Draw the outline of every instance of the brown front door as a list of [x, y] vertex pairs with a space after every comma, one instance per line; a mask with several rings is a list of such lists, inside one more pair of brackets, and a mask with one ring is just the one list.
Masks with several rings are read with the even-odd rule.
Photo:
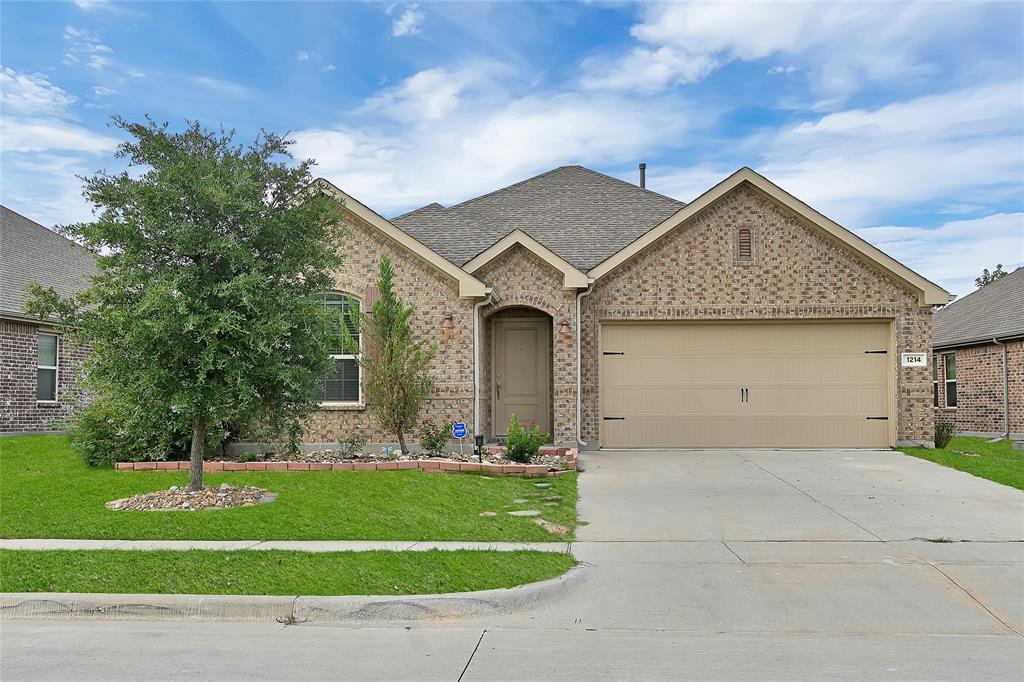
[[525, 425], [535, 422], [546, 433], [551, 433], [549, 402], [550, 321], [546, 319], [512, 318], [493, 320], [493, 369], [492, 393], [494, 407], [493, 428], [495, 435], [504, 435], [514, 412]]

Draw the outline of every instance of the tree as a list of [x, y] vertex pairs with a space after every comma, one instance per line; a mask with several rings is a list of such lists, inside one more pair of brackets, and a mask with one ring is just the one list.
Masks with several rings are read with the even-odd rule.
[[135, 124], [115, 116], [112, 124], [131, 137], [118, 147], [118, 157], [128, 160], [125, 171], [84, 177], [84, 195], [94, 207], [94, 221], [59, 228], [62, 233], [86, 246], [98, 256], [98, 274], [76, 298], [62, 301], [54, 291], [34, 287], [28, 310], [42, 316], [57, 312], [74, 340], [90, 346], [84, 379], [91, 393], [130, 411], [119, 427], [128, 437], [153, 438], [151, 429], [132, 434], [133, 424], [178, 423], [191, 432], [189, 490], [201, 489], [204, 448], [225, 439], [228, 428], [287, 436], [291, 447], [297, 447], [303, 419], [316, 407], [312, 389], [331, 366], [328, 351], [341, 337], [317, 294], [333, 286], [333, 271], [343, 262], [336, 245], [342, 232], [338, 202], [311, 186], [311, 159], [296, 164], [289, 152], [290, 140], [263, 131], [247, 147], [234, 142], [234, 131], [211, 131], [192, 121], [180, 134], [150, 120]]
[[1006, 276], [1008, 273], [1002, 269], [1002, 264], [998, 264], [991, 273], [988, 269], [984, 269], [982, 275], [975, 279], [976, 286], [979, 288], [996, 281]]
[[426, 348], [421, 341], [414, 340], [410, 323], [414, 307], [405, 305], [394, 292], [394, 271], [388, 254], [383, 254], [380, 261], [378, 287], [380, 296], [373, 305], [371, 314], [362, 314], [360, 324], [364, 346], [361, 362], [367, 374], [364, 384], [370, 410], [385, 430], [396, 434], [403, 454], [409, 453], [404, 437], [416, 424], [423, 406], [433, 387], [433, 380], [428, 373], [429, 366], [436, 353], [436, 344]]

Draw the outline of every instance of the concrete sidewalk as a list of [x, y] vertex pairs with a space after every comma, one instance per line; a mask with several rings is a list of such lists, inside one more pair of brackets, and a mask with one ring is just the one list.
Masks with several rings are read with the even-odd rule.
[[230, 541], [166, 540], [108, 540], [86, 539], [0, 539], [0, 550], [171, 550], [180, 551], [197, 549], [226, 551], [237, 550], [287, 550], [313, 552], [375, 551], [484, 550], [509, 552], [526, 550], [561, 553], [569, 553], [571, 546], [569, 541], [544, 543], [437, 541], [266, 541], [252, 540]]

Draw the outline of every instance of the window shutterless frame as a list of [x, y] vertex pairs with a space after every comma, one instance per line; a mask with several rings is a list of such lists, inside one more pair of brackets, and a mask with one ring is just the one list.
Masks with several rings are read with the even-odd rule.
[[[355, 400], [328, 400], [325, 385], [323, 397], [326, 399], [320, 401], [320, 405], [328, 407], [363, 407], [361, 354], [362, 356], [363, 340], [361, 332], [358, 336], [359, 342], [359, 348], [357, 354], [343, 353], [333, 353], [329, 356], [335, 363], [336, 371], [340, 363], [350, 362], [356, 373], [357, 392]], [[341, 292], [329, 292], [323, 295], [324, 304], [328, 306], [338, 306], [342, 308], [340, 314], [344, 323], [345, 315], [357, 313], [361, 308], [361, 302], [357, 297]], [[328, 377], [324, 377], [325, 384]]]
[[949, 408], [953, 408], [957, 407], [956, 354], [955, 353], [943, 354], [945, 387], [945, 407]]
[[[50, 333], [39, 332], [37, 336], [37, 403], [46, 404], [57, 404], [57, 399], [59, 356], [59, 335]], [[44, 349], [44, 339], [52, 339], [52, 357], [43, 357], [50, 355], [48, 347]], [[50, 341], [46, 341], [47, 346]]]
[[933, 407], [939, 407], [939, 394], [938, 371], [938, 356], [932, 356], [931, 360], [932, 364], [931, 370], [933, 390]]

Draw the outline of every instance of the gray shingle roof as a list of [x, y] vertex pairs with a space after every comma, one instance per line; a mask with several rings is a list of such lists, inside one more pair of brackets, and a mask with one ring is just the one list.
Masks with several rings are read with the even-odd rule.
[[0, 206], [0, 313], [24, 317], [24, 306], [27, 299], [26, 286], [32, 281], [44, 286], [52, 286], [61, 296], [69, 296], [86, 285], [89, 277], [96, 272], [96, 259], [89, 251], [39, 224], [5, 207]]
[[996, 338], [1024, 335], [1024, 266], [937, 311], [933, 320], [933, 347], [944, 347], [969, 344]]
[[681, 209], [685, 203], [579, 166], [564, 166], [488, 194], [447, 208], [435, 203], [395, 218], [391, 222], [460, 267], [515, 229], [520, 229], [579, 269], [586, 271], [620, 250]]

